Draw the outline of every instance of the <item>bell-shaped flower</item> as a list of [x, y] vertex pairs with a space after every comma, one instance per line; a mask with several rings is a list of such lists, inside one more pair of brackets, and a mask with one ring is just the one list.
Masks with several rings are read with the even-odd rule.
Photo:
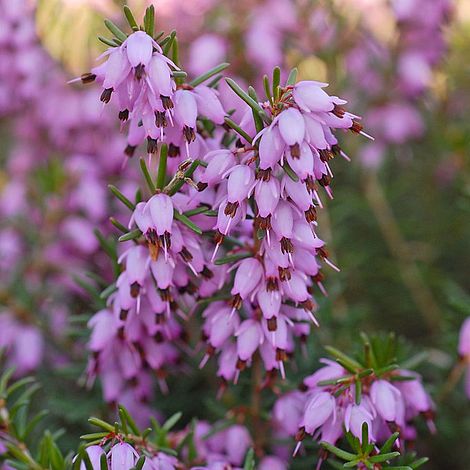
[[156, 282], [159, 289], [166, 289], [173, 284], [173, 274], [175, 266], [171, 259], [166, 260], [164, 256], [159, 256], [156, 261], [151, 261], [150, 266], [153, 276]]
[[[105, 453], [102, 448], [98, 445], [93, 445], [86, 448], [86, 451], [90, 460], [93, 469], [99, 469], [100, 467], [101, 456]], [[80, 466], [80, 470], [86, 470], [86, 466], [84, 462], [81, 462]]]
[[304, 115], [304, 119], [306, 128], [306, 138], [307, 142], [315, 148], [321, 150], [328, 148], [328, 143], [326, 139], [323, 127], [319, 121], [312, 116], [307, 114], [308, 115]]
[[313, 395], [306, 404], [300, 426], [305, 428], [305, 430], [308, 434], [312, 434], [317, 429], [330, 419], [334, 419], [335, 407], [335, 398], [329, 393], [325, 392], [321, 392]]
[[[398, 382], [397, 387], [400, 391], [404, 399], [406, 404], [414, 414], [426, 412], [432, 408], [432, 403], [430, 398], [417, 376], [415, 380], [407, 380]], [[405, 376], [413, 376], [412, 372], [408, 371], [403, 371]]]
[[194, 90], [194, 94], [196, 98], [198, 110], [199, 114], [206, 117], [215, 123], [220, 125], [224, 123], [225, 112], [215, 90], [204, 85], [198, 85]]
[[147, 276], [149, 260], [148, 251], [142, 245], [137, 245], [132, 247], [125, 253], [126, 263], [126, 269], [128, 280], [131, 285], [131, 290], [133, 284], [137, 283], [141, 288], [144, 284]]
[[280, 457], [270, 456], [264, 456], [260, 461], [258, 465], [258, 470], [287, 470], [288, 468], [287, 463], [279, 458]]
[[300, 181], [294, 181], [286, 175], [282, 181], [282, 187], [285, 192], [293, 201], [298, 208], [303, 212], [307, 211], [311, 207], [312, 203], [312, 196], [308, 191], [306, 185]]
[[247, 258], [242, 261], [238, 267], [236, 272], [232, 290], [231, 291], [232, 295], [239, 295], [242, 299], [246, 299], [257, 287], [263, 276], [263, 268], [260, 262], [255, 258]]
[[123, 442], [119, 442], [112, 447], [109, 453], [110, 463], [110, 470], [128, 470], [134, 467], [137, 459], [139, 457], [137, 453], [134, 448], [130, 445]]
[[295, 243], [295, 245], [308, 250], [316, 249], [320, 248], [324, 246], [324, 242], [313, 234], [311, 226], [305, 220], [301, 220], [297, 219], [294, 224], [293, 232], [293, 236]]
[[258, 211], [259, 216], [265, 218], [273, 214], [279, 201], [280, 197], [280, 184], [277, 178], [270, 178], [270, 180], [268, 181], [259, 180], [256, 184], [255, 191], [255, 200], [257, 205]]
[[279, 240], [283, 238], [291, 239], [293, 237], [293, 233], [294, 219], [292, 207], [290, 204], [281, 200], [277, 206], [275, 211], [271, 219], [271, 225]]
[[361, 440], [362, 438], [362, 428], [364, 423], [368, 425], [369, 435], [373, 439], [372, 429], [373, 416], [362, 401], [360, 405], [352, 404], [348, 405], [345, 412], [344, 421], [345, 429]]
[[346, 371], [339, 364], [328, 359], [321, 359], [322, 363], [327, 364], [318, 370], [313, 374], [305, 378], [303, 382], [309, 388], [313, 389], [318, 387], [318, 383], [324, 380], [330, 380], [334, 379], [339, 378], [345, 375]]
[[285, 292], [290, 298], [296, 302], [301, 303], [307, 301], [311, 296], [308, 291], [307, 284], [307, 280], [306, 276], [294, 271], [292, 274], [286, 289], [285, 288]]
[[170, 97], [174, 94], [175, 83], [171, 76], [171, 70], [168, 63], [161, 54], [154, 54], [149, 63], [147, 72], [148, 80], [153, 91], [158, 96]]
[[281, 137], [279, 130], [277, 126], [270, 126], [262, 135], [259, 145], [259, 168], [262, 170], [273, 169], [280, 160], [284, 150], [285, 145]]
[[218, 367], [217, 376], [221, 377], [227, 381], [231, 381], [235, 377], [237, 369], [236, 370], [237, 358], [237, 347], [235, 343], [230, 343], [225, 345], [219, 357], [218, 362]]
[[242, 465], [245, 459], [245, 456], [249, 448], [252, 444], [252, 440], [248, 431], [244, 426], [238, 424], [229, 427], [225, 432], [225, 449], [230, 463], [237, 466]]
[[220, 183], [225, 173], [235, 165], [235, 159], [233, 153], [227, 149], [219, 149], [208, 152], [204, 158], [208, 163], [199, 179], [200, 182], [210, 186]]
[[263, 288], [258, 291], [257, 296], [257, 300], [263, 314], [264, 318], [269, 319], [273, 317], [277, 317], [279, 313], [281, 306], [282, 298], [281, 294], [278, 290], [270, 291], [266, 290], [266, 288]]
[[120, 48], [113, 48], [106, 62], [106, 70], [104, 79], [103, 84], [103, 89], [111, 89], [116, 90], [119, 85], [125, 80], [130, 70], [130, 65], [126, 56], [125, 52]]
[[239, 318], [237, 314], [231, 315], [231, 308], [223, 308], [216, 313], [210, 320], [209, 331], [209, 337], [208, 342], [216, 349], [220, 348], [228, 338], [232, 336], [239, 326]]
[[[196, 126], [196, 122], [198, 111], [196, 99], [192, 91], [180, 89], [175, 92], [175, 102], [174, 115], [177, 123], [186, 130], [185, 137], [188, 142], [194, 140], [195, 136], [193, 136], [194, 130]], [[191, 135], [188, 134], [189, 131]]]
[[309, 145], [305, 141], [301, 144], [300, 151], [300, 155], [295, 157], [292, 156], [290, 151], [287, 156], [287, 160], [292, 169], [300, 179], [303, 181], [310, 176], [314, 175], [314, 157], [311, 149]]
[[372, 385], [370, 391], [370, 397], [378, 413], [385, 421], [392, 422], [396, 422], [399, 416], [399, 408], [401, 404], [397, 403], [403, 401], [400, 391], [386, 380], [377, 380]]
[[278, 123], [281, 136], [285, 143], [290, 147], [301, 144], [305, 137], [305, 124], [304, 119], [300, 111], [295, 108], [289, 108], [280, 113]]
[[295, 390], [282, 395], [275, 403], [273, 410], [273, 416], [276, 423], [279, 427], [289, 435], [294, 436], [300, 426], [300, 423], [303, 415], [305, 404], [305, 395], [300, 392]]
[[307, 112], [324, 112], [333, 111], [334, 105], [331, 98], [322, 88], [326, 86], [327, 84], [311, 81], [301, 81], [294, 86], [293, 95], [295, 101], [301, 109]]
[[173, 204], [170, 197], [166, 194], [160, 193], [151, 197], [147, 203], [154, 228], [157, 234], [160, 236], [166, 233], [171, 233], [171, 229], [173, 221], [173, 213], [174, 211]]
[[240, 360], [244, 361], [248, 361], [252, 356], [264, 339], [263, 332], [259, 323], [251, 318], [242, 322], [235, 334], [237, 338], [237, 354]]
[[230, 170], [227, 187], [227, 198], [229, 203], [240, 203], [244, 200], [249, 197], [254, 185], [255, 177], [253, 170], [248, 165], [237, 165]]
[[133, 68], [137, 68], [139, 66], [147, 67], [152, 57], [154, 41], [148, 34], [142, 31], [137, 31], [130, 35], [123, 44], [126, 48], [127, 55], [129, 62]]
[[115, 318], [110, 310], [105, 309], [96, 313], [88, 322], [88, 327], [92, 329], [89, 345], [90, 350], [95, 352], [100, 351], [109, 343], [115, 335], [117, 330], [117, 323]]
[[305, 249], [299, 248], [295, 248], [293, 255], [293, 262], [295, 269], [300, 271], [310, 276], [315, 276], [319, 273], [320, 266], [317, 261], [316, 256], [310, 251]]

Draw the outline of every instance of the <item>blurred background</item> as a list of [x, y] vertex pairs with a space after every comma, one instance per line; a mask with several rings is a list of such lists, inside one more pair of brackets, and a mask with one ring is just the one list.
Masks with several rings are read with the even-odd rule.
[[[309, 359], [299, 370], [311, 373], [322, 354], [321, 345], [332, 343], [348, 351], [360, 332], [394, 331], [422, 362], [420, 368], [437, 406], [437, 433], [434, 437], [424, 429], [418, 445], [419, 453], [430, 457], [429, 469], [467, 469], [469, 460], [470, 409], [456, 365], [458, 329], [470, 312], [470, 62], [470, 0], [195, 0], [187, 1], [161, 0], [154, 2], [158, 30], [177, 30], [184, 71], [193, 77], [223, 61], [231, 62], [228, 74], [262, 92], [261, 76], [279, 65], [285, 75], [294, 66], [299, 68], [299, 78], [329, 82], [329, 93], [347, 98], [349, 109], [362, 116], [365, 129], [376, 141], [346, 137], [340, 142], [352, 161], [333, 161], [335, 198], [321, 214], [320, 226], [335, 261], [343, 270], [325, 279], [330, 298], [321, 300], [321, 329], [308, 339]], [[105, 35], [104, 16], [123, 26], [120, 0], [0, 0], [0, 347], [6, 350], [4, 361], [19, 365], [18, 375], [36, 371], [43, 384], [41, 407], [52, 409], [51, 421], [65, 428], [64, 445], [78, 436], [89, 414], [107, 414], [98, 385], [85, 393], [83, 386], [86, 363], [87, 319], [102, 306], [96, 292], [113, 279], [113, 264], [100, 248], [100, 237], [111, 258], [116, 258], [113, 229], [107, 218], [121, 211], [107, 194], [106, 185], [111, 182], [133, 195], [139, 182], [134, 164], [121, 171], [125, 144], [108, 110], [101, 110], [97, 89], [66, 85], [66, 81], [89, 70], [106, 46], [96, 38]], [[173, 385], [173, 399], [156, 396], [157, 408], [165, 414], [181, 409], [189, 421], [193, 414], [217, 415], [216, 405], [206, 397], [213, 373], [209, 368], [202, 374], [192, 372]], [[139, 19], [149, 1], [133, 0], [127, 2]], [[230, 98], [221, 83], [220, 90], [229, 109]], [[191, 395], [178, 395], [178, 391], [191, 389]]]

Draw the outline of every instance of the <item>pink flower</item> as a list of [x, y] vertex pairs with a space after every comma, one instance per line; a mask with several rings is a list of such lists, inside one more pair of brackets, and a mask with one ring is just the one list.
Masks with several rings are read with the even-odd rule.
[[403, 400], [400, 391], [388, 382], [384, 380], [377, 380], [372, 384], [370, 392], [371, 399], [378, 413], [385, 421], [394, 422], [400, 420], [399, 413], [400, 403]]
[[364, 423], [367, 424], [369, 432], [370, 439], [374, 439], [372, 432], [372, 424], [373, 416], [369, 410], [368, 410], [367, 406], [361, 403], [360, 405], [353, 404], [348, 406], [345, 411], [344, 423], [346, 431], [350, 431], [353, 435], [362, 440], [362, 428]]
[[245, 362], [250, 359], [258, 347], [263, 341], [263, 333], [259, 324], [259, 323], [252, 319], [248, 319], [241, 323], [235, 334], [237, 338], [237, 353], [240, 360]]
[[166, 234], [171, 234], [171, 230], [173, 219], [173, 205], [170, 197], [162, 193], [153, 196], [147, 203], [149, 209], [152, 222], [157, 235], [162, 236]]
[[289, 108], [281, 113], [279, 119], [279, 129], [281, 136], [286, 144], [291, 147], [301, 144], [305, 137], [305, 123], [302, 115], [300, 111], [294, 108]]
[[[90, 459], [93, 469], [98, 469], [100, 468], [100, 464], [101, 456], [105, 454], [102, 448], [98, 445], [93, 445], [86, 448], [86, 451]], [[80, 466], [80, 470], [86, 470], [85, 462], [81, 462]]]
[[142, 31], [137, 31], [130, 35], [124, 43], [123, 46], [125, 48], [130, 65], [134, 68], [143, 67], [147, 66], [152, 58], [154, 43], [153, 39], [146, 33]]
[[333, 110], [334, 104], [331, 98], [322, 88], [328, 85], [324, 83], [309, 81], [300, 81], [294, 87], [293, 94], [296, 102], [304, 111], [311, 112], [328, 112]]
[[459, 354], [463, 357], [470, 357], [470, 317], [463, 322], [461, 327], [459, 337], [458, 350]]
[[256, 258], [249, 258], [242, 261], [238, 267], [235, 278], [233, 287], [231, 291], [232, 295], [237, 295], [241, 297], [241, 299], [246, 299], [253, 290], [257, 287], [263, 276], [263, 269], [261, 264]]
[[301, 421], [300, 426], [305, 428], [306, 433], [311, 434], [318, 428], [324, 424], [334, 414], [335, 408], [335, 399], [328, 393], [322, 392], [315, 395], [306, 403], [302, 420]]
[[227, 51], [227, 45], [225, 39], [219, 35], [206, 33], [196, 38], [189, 46], [189, 55], [188, 70], [195, 75], [200, 75], [224, 61]]
[[225, 437], [226, 441], [225, 442], [226, 451], [228, 459], [231, 463], [235, 465], [240, 465], [243, 463], [246, 453], [252, 442], [251, 438], [247, 430], [244, 426], [239, 425], [235, 425], [230, 427], [226, 430]]
[[114, 445], [111, 449], [108, 455], [110, 459], [110, 470], [128, 470], [134, 466], [138, 457], [138, 455], [134, 448], [130, 445], [126, 443], [121, 442]]

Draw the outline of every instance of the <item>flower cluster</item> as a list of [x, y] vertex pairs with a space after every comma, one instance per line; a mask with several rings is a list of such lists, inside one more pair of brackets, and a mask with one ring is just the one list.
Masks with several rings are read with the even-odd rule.
[[186, 336], [178, 321], [186, 319], [195, 302], [194, 293], [210, 296], [219, 290], [224, 279], [224, 267], [209, 266], [208, 251], [203, 249], [203, 243], [192, 229], [188, 227], [192, 219], [182, 214], [198, 205], [198, 199], [179, 193], [171, 197], [164, 192], [158, 192], [146, 202], [140, 202], [136, 205], [130, 220], [129, 229], [137, 228], [140, 238], [128, 246], [119, 259], [123, 269], [116, 282], [116, 289], [108, 298], [108, 308], [97, 313], [89, 322], [92, 332], [89, 347], [93, 354], [89, 370], [92, 378], [98, 371], [103, 382], [105, 399], [111, 402], [122, 400], [123, 393], [130, 385], [136, 399], [144, 401], [151, 395], [149, 372], [155, 373], [163, 391], [167, 390], [165, 379], [168, 371], [175, 368], [180, 356], [179, 349], [185, 348]]
[[196, 88], [189, 85], [176, 86], [175, 72], [180, 70], [178, 66], [164, 54], [161, 46], [146, 31], [137, 31], [130, 34], [119, 47], [110, 47], [103, 55], [107, 60], [78, 79], [85, 83], [98, 80], [103, 88], [100, 100], [107, 104], [115, 95], [119, 112], [119, 119], [123, 122], [129, 122], [126, 153], [130, 158], [138, 147], [146, 138], [148, 154], [157, 153], [157, 142], [166, 141], [169, 146], [169, 155], [175, 157], [199, 154], [202, 138], [197, 134], [196, 123], [198, 116], [204, 116], [217, 124], [223, 124], [225, 113], [215, 91], [210, 87], [200, 84]]
[[[374, 34], [368, 33], [352, 47], [346, 58], [346, 65], [353, 81], [352, 91], [360, 101], [366, 98], [369, 102], [366, 116], [376, 140], [362, 149], [362, 161], [366, 166], [375, 167], [380, 166], [387, 148], [391, 145], [402, 145], [423, 135], [425, 127], [419, 107], [419, 101], [432, 84], [433, 70], [443, 57], [446, 47], [444, 29], [449, 20], [453, 3], [449, 0], [439, 0], [430, 4], [427, 16], [422, 14], [426, 2], [422, 0], [393, 0], [390, 5], [381, 5], [384, 14], [395, 26], [396, 34], [388, 49]], [[390, 69], [397, 72], [390, 73]]]
[[[80, 455], [82, 459], [87, 458], [93, 469], [100, 470], [104, 458], [110, 470], [128, 470], [143, 462], [142, 470], [173, 470], [184, 468], [195, 470], [215, 470], [222, 469], [241, 470], [246, 460], [248, 452], [253, 443], [249, 432], [246, 427], [240, 424], [233, 424], [225, 427], [221, 430], [216, 429], [223, 423], [210, 424], [205, 421], [197, 421], [192, 430], [186, 428], [180, 431], [170, 431], [165, 436], [166, 441], [173, 447], [179, 449], [179, 456], [159, 451], [158, 446], [154, 446], [152, 440], [142, 441], [139, 435], [130, 435], [123, 432], [118, 433], [114, 432], [105, 437], [100, 444], [88, 446], [86, 450], [87, 456]], [[268, 455], [261, 459], [257, 468], [263, 470], [286, 470], [286, 465], [280, 458]], [[80, 464], [81, 470], [87, 468], [82, 460]], [[130, 417], [126, 409], [126, 416]]]
[[423, 386], [419, 375], [409, 370], [401, 369], [395, 364], [385, 366], [377, 364], [370, 368], [332, 349], [337, 356], [337, 361], [322, 359], [323, 367], [304, 379], [299, 391], [289, 392], [278, 399], [273, 410], [273, 419], [277, 426], [277, 432], [280, 436], [293, 435], [297, 442], [294, 456], [300, 447], [302, 441], [308, 434], [316, 440], [334, 444], [347, 432], [361, 440], [363, 433], [363, 423], [367, 424], [370, 441], [376, 443], [385, 442], [393, 433], [398, 431], [400, 436], [397, 445], [402, 441], [414, 441], [416, 437], [416, 430], [412, 421], [419, 415], [424, 417], [432, 433], [435, 429], [433, 421], [434, 404]]
[[358, 133], [364, 133], [356, 117], [344, 109], [345, 101], [328, 95], [323, 89], [327, 84], [307, 81], [283, 87], [277, 99], [262, 104], [270, 124], [260, 130], [254, 139], [248, 137], [255, 132], [251, 108], [239, 124], [245, 132], [239, 148], [218, 150], [209, 153], [204, 157], [207, 167], [200, 170], [199, 190], [214, 189], [217, 195], [213, 209], [217, 211], [217, 219], [214, 226], [216, 246], [212, 258], [215, 262], [219, 248], [229, 236], [237, 239], [237, 246], [226, 254], [235, 258], [233, 283], [229, 303], [215, 302], [205, 311], [204, 335], [209, 346], [203, 363], [210, 355], [220, 351], [219, 374], [225, 380], [237, 380], [240, 371], [250, 364], [256, 351], [260, 352], [266, 371], [275, 373], [278, 369], [284, 378], [284, 362], [293, 351], [295, 337], [305, 338], [309, 334], [310, 322], [318, 324], [313, 313], [317, 305], [312, 295], [315, 284], [324, 294], [323, 275], [320, 270], [322, 262], [338, 270], [330, 260], [324, 243], [316, 233], [317, 207], [323, 207], [318, 188], [323, 187], [328, 196], [332, 197], [330, 160], [336, 155], [345, 155], [333, 133], [334, 129], [349, 129]]
[[17, 111], [29, 100], [38, 96], [41, 85], [41, 77], [35, 73], [40, 66], [40, 60], [43, 55], [36, 38], [32, 4], [25, 0], [19, 0], [15, 3], [2, 1], [2, 14], [0, 20], [0, 54], [2, 58], [0, 66], [0, 116]]
[[[127, 470], [134, 468], [139, 458], [139, 455], [133, 446], [125, 442], [118, 442], [112, 446], [110, 450], [106, 453], [101, 446], [97, 445], [89, 446], [86, 451], [90, 462], [93, 469], [100, 470], [103, 456], [104, 455], [109, 469], [116, 470]], [[177, 470], [179, 463], [176, 457], [160, 452], [153, 456], [145, 458], [142, 468], [144, 470]], [[80, 470], [86, 470], [86, 466], [83, 461], [80, 465]]]
[[[2, 330], [0, 341], [8, 365], [16, 365], [16, 375], [28, 373], [41, 364], [44, 357], [54, 366], [63, 362], [72, 351], [57, 354], [57, 346], [64, 338], [70, 313], [76, 311], [77, 300], [83, 297], [83, 291], [71, 277], [100, 268], [103, 259], [95, 230], [109, 232], [108, 214], [114, 199], [107, 194], [105, 183], [116, 179], [120, 166], [122, 139], [113, 119], [102, 114], [96, 90], [77, 90], [67, 85], [65, 75], [41, 45], [35, 31], [35, 11], [33, 2], [23, 1], [2, 3], [0, 51], [0, 116], [7, 118], [12, 142], [8, 145], [2, 163], [8, 178], [2, 178], [0, 185], [0, 213], [2, 220], [0, 231], [0, 295]], [[127, 189], [132, 187], [133, 173], [127, 174]], [[44, 331], [49, 337], [47, 343], [43, 337]]]

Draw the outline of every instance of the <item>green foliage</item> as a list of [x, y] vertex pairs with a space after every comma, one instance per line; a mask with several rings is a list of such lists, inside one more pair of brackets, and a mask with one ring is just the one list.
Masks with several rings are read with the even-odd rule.
[[[321, 442], [321, 446], [329, 453], [346, 462], [337, 468], [364, 468], [375, 470], [378, 468], [384, 469], [405, 470], [415, 470], [427, 461], [426, 457], [415, 461], [414, 456], [404, 458], [409, 462], [405, 465], [399, 464], [397, 460], [401, 455], [398, 450], [392, 450], [398, 438], [398, 433], [393, 433], [378, 451], [375, 444], [370, 442], [369, 437], [369, 432], [367, 424], [363, 422], [362, 433], [362, 438], [360, 439], [347, 432], [347, 440], [351, 448], [352, 452], [343, 450], [327, 442]], [[336, 469], [334, 462], [331, 462]]]

